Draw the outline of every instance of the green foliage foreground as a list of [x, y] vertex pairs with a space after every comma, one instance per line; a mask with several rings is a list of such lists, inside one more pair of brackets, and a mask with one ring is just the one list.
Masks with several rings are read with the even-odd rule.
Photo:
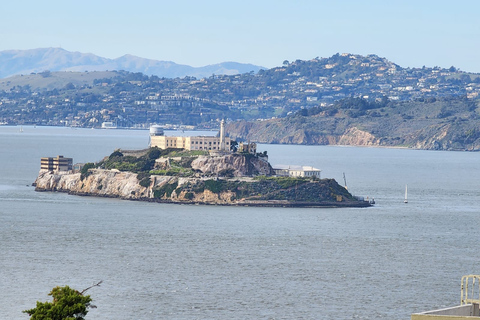
[[52, 291], [48, 294], [53, 297], [53, 302], [41, 302], [37, 301], [36, 307], [28, 310], [24, 310], [23, 313], [27, 313], [30, 317], [30, 320], [83, 320], [88, 312], [87, 308], [95, 308], [95, 306], [90, 303], [92, 300], [89, 295], [83, 295], [83, 293], [94, 286], [99, 286], [102, 281], [80, 292], [67, 286], [62, 287], [58, 286], [52, 289]]

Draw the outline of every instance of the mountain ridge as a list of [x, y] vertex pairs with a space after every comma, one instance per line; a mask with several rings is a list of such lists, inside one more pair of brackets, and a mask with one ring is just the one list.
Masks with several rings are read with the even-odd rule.
[[0, 51], [0, 78], [5, 78], [16, 75], [42, 72], [47, 71], [73, 71], [77, 72], [92, 71], [102, 71], [123, 70], [131, 72], [140, 72], [147, 75], [154, 75], [167, 78], [173, 78], [189, 76], [193, 76], [199, 78], [210, 76], [213, 74], [223, 74], [228, 75], [239, 74], [252, 71], [257, 72], [264, 68], [252, 64], [248, 64], [233, 62], [225, 62], [199, 67], [193, 67], [188, 65], [178, 64], [172, 61], [164, 61], [144, 58], [129, 54], [124, 55], [114, 59], [104, 58], [91, 53], [72, 52], [61, 48], [51, 48], [43, 48], [24, 50], [10, 50]]

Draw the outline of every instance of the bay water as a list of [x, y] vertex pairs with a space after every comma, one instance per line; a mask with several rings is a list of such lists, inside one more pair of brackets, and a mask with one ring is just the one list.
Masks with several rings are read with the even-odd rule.
[[[20, 311], [34, 307], [36, 301], [50, 301], [48, 293], [53, 287], [66, 285], [81, 290], [101, 280], [103, 284], [88, 291], [97, 307], [89, 312], [88, 319], [409, 319], [411, 313], [460, 304], [460, 276], [480, 273], [480, 260], [477, 255], [480, 241], [480, 194], [479, 189], [480, 153], [323, 146], [259, 145], [258, 151], [267, 151], [271, 164], [307, 165], [321, 168], [323, 178], [333, 178], [343, 185], [345, 175], [348, 188], [354, 195], [373, 197], [377, 204], [370, 208], [265, 208], [162, 204], [68, 195], [63, 193], [35, 192], [32, 186], [40, 167], [40, 157], [61, 155], [74, 158], [74, 162], [96, 162], [118, 149], [142, 149], [148, 147], [148, 130], [102, 130], [43, 127], [0, 127], [0, 306], [0, 319], [29, 319]], [[409, 203], [404, 205], [404, 190], [408, 183]]]

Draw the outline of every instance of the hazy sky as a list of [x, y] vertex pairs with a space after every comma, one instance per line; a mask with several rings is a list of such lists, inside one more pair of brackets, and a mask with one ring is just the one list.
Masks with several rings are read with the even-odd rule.
[[227, 61], [250, 63], [267, 67], [280, 66], [284, 60], [309, 59], [316, 57], [328, 57], [336, 53], [376, 54], [404, 67], [447, 67], [454, 66], [465, 71], [480, 72], [480, 0], [402, 0], [339, 0], [335, 1], [309, 0], [284, 1], [280, 0], [243, 0], [239, 1], [179, 0], [144, 0], [126, 1], [122, 0], [44, 1], [17, 0], [3, 2], [0, 8], [0, 50], [29, 49], [48, 47], [61, 47], [67, 50], [94, 54], [112, 59], [127, 54], [158, 60], [169, 60], [177, 63], [200, 66]]

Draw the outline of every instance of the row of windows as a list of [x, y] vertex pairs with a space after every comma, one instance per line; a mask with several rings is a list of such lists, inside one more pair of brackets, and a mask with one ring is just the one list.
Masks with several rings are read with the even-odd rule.
[[[193, 142], [192, 140], [192, 144], [202, 144], [202, 141], [195, 141]], [[217, 143], [216, 141], [213, 141], [213, 145], [216, 145]], [[210, 145], [212, 145], [212, 143], [210, 140], [208, 143]], [[229, 143], [228, 141], [224, 143], [228, 145]], [[219, 145], [221, 143], [219, 142], [218, 142]], [[207, 143], [206, 141], [205, 144], [207, 144]]]
[[[170, 141], [167, 140], [166, 143], [166, 145], [169, 145], [169, 143], [172, 147], [172, 145], [176, 145], [176, 140]], [[192, 144], [203, 144], [203, 142], [201, 141], [197, 141], [193, 142], [192, 140]], [[217, 143], [216, 141], [213, 141], [213, 145], [216, 145]], [[210, 140], [208, 143], [210, 145], [212, 145], [212, 143]], [[228, 140], [227, 142], [225, 142], [226, 145], [230, 145], [229, 144]], [[207, 143], [206, 141], [205, 144], [207, 144]], [[220, 142], [218, 143], [219, 145], [220, 143]]]
[[[217, 147], [192, 147], [192, 150], [217, 150], [217, 148]], [[219, 150], [220, 150], [220, 146], [218, 149]]]
[[[194, 148], [193, 145], [205, 145], [204, 151], [205, 150], [210, 150], [212, 150], [211, 146], [212, 146], [213, 145], [217, 146], [218, 144], [218, 148], [214, 146], [213, 150], [214, 150], [220, 149], [220, 141], [216, 140], [218, 141], [191, 140], [191, 145], [192, 145], [191, 149], [201, 150], [202, 148], [203, 147], [198, 148], [198, 147]], [[182, 146], [182, 144], [184, 149], [186, 144], [185, 142], [189, 142], [184, 140], [180, 141], [176, 139], [166, 139], [164, 140], [165, 144], [165, 147], [177, 147], [177, 142], [179, 142], [178, 146]], [[228, 149], [230, 145], [230, 141], [225, 141], [225, 145]], [[208, 145], [211, 148], [207, 149], [207, 147]]]
[[291, 174], [289, 175], [294, 176], [320, 176], [320, 172], [304, 171], [293, 171], [289, 173]]

